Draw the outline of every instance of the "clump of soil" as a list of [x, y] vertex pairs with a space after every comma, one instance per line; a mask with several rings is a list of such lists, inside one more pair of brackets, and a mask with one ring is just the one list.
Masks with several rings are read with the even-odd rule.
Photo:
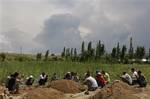
[[85, 86], [82, 85], [78, 83], [71, 80], [57, 80], [52, 82], [50, 83], [52, 84], [50, 84], [52, 88], [53, 88], [65, 93], [74, 93], [72, 94], [76, 93], [79, 93], [85, 90], [86, 89]]
[[61, 99], [65, 96], [64, 95], [63, 93], [51, 88], [37, 88], [29, 92], [25, 95], [24, 95], [22, 99]]
[[134, 88], [132, 85], [132, 87], [127, 84], [120, 81], [116, 81], [118, 82], [115, 82], [109, 87], [103, 89], [94, 95], [95, 96], [90, 97], [90, 99], [140, 99], [142, 98], [138, 98], [135, 94], [136, 94], [142, 91], [142, 89], [138, 88]]
[[1, 85], [0, 87], [0, 93], [1, 95], [4, 91], [4, 89]]

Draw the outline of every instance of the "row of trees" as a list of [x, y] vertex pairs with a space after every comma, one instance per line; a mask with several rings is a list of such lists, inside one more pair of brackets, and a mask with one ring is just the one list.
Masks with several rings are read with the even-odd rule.
[[[104, 44], [99, 40], [94, 47], [91, 41], [86, 45], [84, 41], [82, 42], [80, 50], [78, 50], [75, 48], [68, 48], [64, 47], [62, 53], [61, 52], [61, 57], [59, 57], [59, 60], [62, 59], [60, 60], [77, 61], [83, 62], [86, 61], [102, 61], [107, 62], [105, 61], [112, 62], [120, 62], [124, 63], [128, 61], [128, 60], [137, 59], [139, 60], [143, 58], [150, 58], [150, 48], [149, 50], [149, 54], [147, 55], [145, 55], [146, 52], [144, 46], [136, 46], [138, 47], [134, 50], [133, 46], [132, 45], [132, 37], [130, 40], [130, 46], [128, 50], [126, 46], [127, 45], [120, 46], [119, 42], [118, 41], [117, 46], [113, 47], [111, 52], [109, 53], [106, 52], [106, 49]], [[44, 60], [44, 61], [53, 60], [58, 60], [58, 56], [54, 56], [56, 55], [54, 54], [49, 55], [49, 50], [47, 50], [43, 56], [42, 53], [37, 53], [36, 58], [37, 61]], [[7, 57], [8, 56], [4, 53], [0, 53], [0, 59], [1, 61], [5, 61]], [[20, 61], [25, 60], [29, 60], [24, 55], [20, 55], [22, 56], [15, 58], [15, 60], [19, 60]], [[32, 60], [34, 60], [33, 58]], [[49, 57], [50, 56], [52, 57]]]
[[[95, 47], [92, 46], [92, 42], [89, 42], [86, 48], [84, 40], [81, 45], [81, 51], [77, 51], [77, 49], [75, 48], [66, 48], [65, 46], [61, 55], [64, 59], [68, 60], [77, 61], [85, 61], [102, 60], [111, 60], [116, 61], [123, 62], [123, 63], [129, 60], [136, 59], [141, 59], [145, 57], [145, 53], [146, 53], [144, 46], [137, 46], [137, 47], [134, 51], [132, 44], [132, 37], [130, 41], [130, 46], [128, 50], [126, 46], [127, 45], [120, 46], [119, 42], [118, 41], [117, 46], [112, 49], [111, 53], [106, 53], [105, 46], [105, 45], [100, 42], [102, 41], [98, 41], [98, 42]], [[149, 55], [146, 56], [146, 58], [150, 58], [150, 48], [149, 50]]]

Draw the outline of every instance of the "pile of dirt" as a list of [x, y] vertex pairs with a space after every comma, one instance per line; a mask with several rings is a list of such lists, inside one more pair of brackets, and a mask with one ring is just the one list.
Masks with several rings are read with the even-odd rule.
[[0, 93], [1, 95], [4, 91], [4, 89], [1, 85], [0, 87]]
[[93, 96], [90, 97], [90, 99], [142, 99], [135, 94], [137, 94], [142, 92], [142, 89], [140, 88], [136, 88], [132, 86], [130, 86], [127, 84], [120, 81], [116, 81], [118, 82], [115, 82], [109, 87], [103, 89], [97, 93]]
[[79, 93], [85, 90], [86, 89], [85, 86], [82, 85], [78, 83], [71, 80], [59, 80], [51, 82], [50, 86], [53, 88], [65, 93], [73, 93], [74, 94], [75, 93]]
[[51, 88], [37, 88], [29, 92], [25, 95], [24, 94], [23, 98], [20, 99], [63, 99], [64, 95], [63, 93]]

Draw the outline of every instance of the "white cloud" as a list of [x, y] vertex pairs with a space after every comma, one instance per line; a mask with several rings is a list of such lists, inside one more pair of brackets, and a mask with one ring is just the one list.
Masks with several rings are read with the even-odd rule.
[[[150, 1], [148, 0], [90, 0], [12, 0], [3, 0], [1, 6], [2, 4], [2, 12], [1, 33], [5, 31], [12, 31], [12, 28], [16, 28], [23, 31], [25, 35], [24, 41], [28, 40], [27, 36], [31, 37], [28, 43], [24, 42], [22, 43], [26, 43], [26, 46], [31, 47], [29, 43], [33, 44], [41, 45], [42, 49], [46, 49], [50, 48], [54, 51], [58, 51], [63, 46], [80, 47], [80, 42], [83, 40], [89, 41], [89, 40], [93, 41], [102, 40], [106, 44], [108, 49], [112, 48], [117, 42], [124, 44], [129, 42], [129, 38], [132, 34], [135, 46], [138, 44], [146, 46], [146, 49], [150, 47], [149, 43], [150, 39], [149, 40], [150, 35], [149, 30], [150, 32]], [[15, 41], [12, 39], [17, 39], [18, 42], [20, 40], [14, 36], [9, 38], [12, 46], [16, 46], [12, 43]], [[10, 34], [5, 33], [5, 37]], [[37, 37], [35, 42], [33, 39]], [[80, 41], [77, 44], [76, 41]], [[2, 43], [2, 38], [1, 41]]]

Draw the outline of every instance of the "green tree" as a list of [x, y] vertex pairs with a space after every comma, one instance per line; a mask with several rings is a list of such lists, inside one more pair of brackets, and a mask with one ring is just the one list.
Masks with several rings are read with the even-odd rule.
[[126, 52], [127, 49], [125, 45], [123, 45], [121, 52], [120, 59], [121, 57], [121, 61], [122, 63], [125, 58]]
[[38, 61], [42, 59], [42, 53], [37, 53], [36, 57], [37, 61]]
[[5, 62], [6, 56], [6, 54], [5, 53], [1, 53], [0, 56], [3, 62], [4, 60]]
[[92, 58], [93, 58], [94, 54], [94, 49], [92, 47], [92, 43], [91, 40], [88, 44], [87, 53], [87, 55], [89, 59]]
[[117, 54], [116, 56], [117, 50], [115, 46], [112, 50], [111, 56], [112, 58], [116, 58]]
[[120, 47], [119, 42], [118, 42], [116, 50], [116, 56], [118, 60], [120, 57]]
[[81, 47], [81, 52], [80, 61], [85, 61], [86, 59], [86, 53], [85, 46], [85, 42], [83, 40]]
[[83, 40], [81, 50], [81, 55], [84, 55], [85, 51], [85, 42]]
[[98, 44], [97, 42], [96, 51], [96, 59], [100, 59], [101, 55], [101, 41], [99, 40]]
[[47, 61], [48, 59], [49, 54], [49, 50], [47, 50], [45, 54], [45, 59], [43, 60]]
[[98, 43], [97, 42], [96, 51], [96, 59], [100, 59], [103, 54], [104, 56], [105, 51], [105, 47], [103, 43], [102, 45], [100, 39]]
[[150, 57], [150, 47], [149, 49], [149, 59]]
[[75, 47], [74, 52], [74, 61], [78, 60], [77, 59], [77, 51]]
[[105, 45], [103, 44], [101, 44], [101, 56], [104, 55], [105, 51]]
[[66, 59], [69, 60], [70, 56], [70, 48], [67, 48], [66, 51]]
[[130, 39], [130, 46], [128, 56], [129, 54], [129, 59], [133, 59], [134, 53], [134, 49], [132, 43], [132, 36]]
[[72, 60], [74, 55], [73, 54], [73, 48], [71, 48], [70, 55], [71, 60]]
[[66, 55], [66, 48], [64, 46], [63, 51], [61, 54], [62, 57], [65, 57]]
[[145, 54], [145, 49], [143, 45], [143, 47], [141, 46], [137, 46], [136, 53], [135, 54], [136, 58], [141, 59], [143, 58]]

